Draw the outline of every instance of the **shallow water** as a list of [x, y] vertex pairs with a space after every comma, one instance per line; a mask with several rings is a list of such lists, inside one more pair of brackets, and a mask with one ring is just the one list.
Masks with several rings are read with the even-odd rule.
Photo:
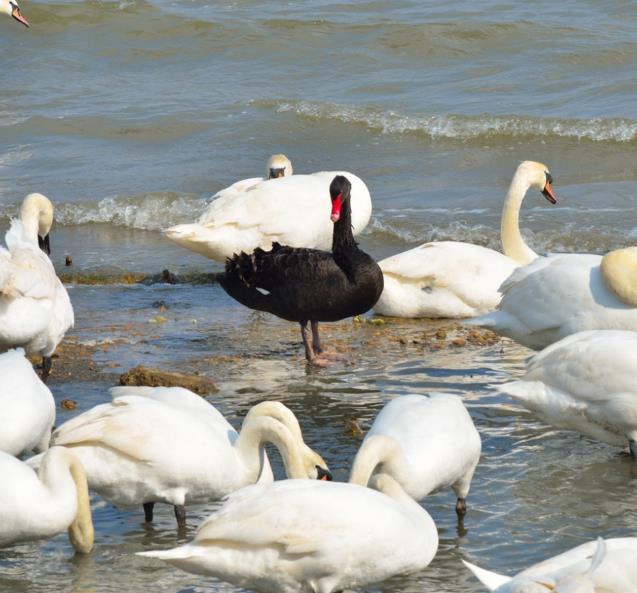
[[[42, 191], [57, 204], [52, 256], [59, 272], [99, 283], [70, 285], [77, 323], [67, 340], [90, 347], [93, 364], [82, 376], [54, 374], [51, 385], [58, 402], [68, 397], [79, 403], [76, 412], [58, 408], [58, 423], [106, 399], [120, 372], [138, 363], [204, 373], [219, 382], [220, 391], [209, 399], [237, 426], [252, 403], [279, 398], [298, 414], [308, 443], [322, 453], [339, 479], [344, 479], [359, 442], [343, 430], [351, 418], [366, 428], [386, 400], [400, 394], [444, 390], [463, 395], [483, 439], [483, 455], [473, 483], [464, 530], [457, 529], [452, 492], [434, 494], [423, 503], [437, 522], [442, 540], [438, 554], [428, 569], [369, 588], [384, 591], [476, 592], [482, 590], [460, 563], [459, 557], [508, 574], [594, 537], [635, 535], [637, 517], [632, 502], [637, 468], [611, 447], [547, 428], [489, 387], [520, 374], [529, 351], [506, 340], [493, 345], [452, 346], [451, 339], [463, 329], [434, 322], [342, 323], [324, 326], [324, 341], [351, 349], [351, 365], [318, 371], [305, 369], [297, 326], [244, 310], [214, 284], [110, 284], [167, 269], [189, 278], [221, 270], [219, 265], [165, 242], [160, 229], [197, 218], [212, 194], [236, 180], [260, 174], [270, 153], [286, 152], [299, 172], [343, 168], [365, 179], [374, 199], [373, 221], [361, 237], [362, 246], [379, 259], [425, 241], [450, 238], [497, 247], [501, 202], [519, 160], [538, 159], [551, 167], [560, 204], [551, 206], [531, 191], [520, 216], [524, 235], [537, 251], [603, 251], [634, 242], [637, 231], [637, 115], [634, 65], [637, 54], [637, 17], [631, 2], [547, 2], [382, 2], [179, 2], [162, 0], [123, 2], [25, 0], [21, 6], [33, 28], [2, 19], [0, 87], [0, 232], [28, 191]], [[92, 556], [74, 560], [65, 536], [0, 551], [0, 592], [231, 591], [231, 586], [177, 571], [132, 553], [152, 547], [169, 547], [179, 541], [170, 509], [158, 509], [155, 526], [143, 525], [141, 509], [115, 509], [97, 497], [93, 500], [97, 538]], [[189, 537], [213, 506], [189, 509]], [[431, 335], [440, 325], [449, 328], [444, 343]], [[64, 255], [73, 256], [73, 268], [64, 269]]]

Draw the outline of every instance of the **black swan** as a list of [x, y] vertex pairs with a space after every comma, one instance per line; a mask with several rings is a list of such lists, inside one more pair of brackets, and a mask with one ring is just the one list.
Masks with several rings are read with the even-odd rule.
[[[334, 223], [332, 252], [303, 248], [295, 248], [274, 243], [269, 252], [258, 248], [251, 254], [242, 253], [227, 259], [225, 273], [218, 281], [230, 296], [250, 308], [271, 313], [287, 320], [300, 322], [307, 361], [320, 367], [327, 364], [327, 354], [321, 348], [318, 329], [318, 321], [335, 321], [367, 312], [378, 301], [383, 289], [383, 275], [377, 263], [357, 246], [352, 234], [350, 199], [351, 184], [345, 176], [336, 176], [329, 187], [332, 204], [331, 219]], [[311, 326], [312, 336], [310, 341], [308, 322]]]

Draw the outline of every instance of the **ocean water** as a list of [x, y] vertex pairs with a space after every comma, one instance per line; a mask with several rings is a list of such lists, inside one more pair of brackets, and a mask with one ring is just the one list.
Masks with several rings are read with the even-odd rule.
[[[343, 431], [348, 419], [367, 427], [387, 399], [400, 394], [444, 390], [463, 395], [483, 439], [483, 456], [474, 480], [464, 529], [457, 527], [451, 492], [438, 493], [424, 502], [440, 529], [441, 549], [428, 569], [369, 588], [384, 591], [476, 592], [483, 590], [460, 563], [460, 557], [508, 574], [594, 537], [635, 535], [637, 516], [632, 504], [637, 470], [613, 448], [547, 428], [490, 388], [520, 374], [529, 351], [510, 342], [459, 348], [427, 338], [441, 324], [424, 321], [325, 325], [325, 340], [351, 349], [351, 365], [315, 372], [304, 368], [297, 326], [243, 309], [214, 284], [125, 284], [112, 281], [172, 270], [188, 280], [221, 270], [220, 265], [166, 242], [160, 231], [173, 224], [195, 220], [215, 192], [240, 179], [262, 174], [269, 154], [286, 152], [298, 173], [335, 169], [351, 170], [367, 182], [375, 206], [371, 223], [359, 240], [377, 259], [431, 240], [465, 240], [498, 249], [499, 211], [512, 174], [520, 160], [538, 160], [550, 167], [560, 204], [552, 206], [531, 190], [521, 213], [522, 232], [536, 251], [599, 252], [634, 243], [637, 236], [637, 16], [633, 3], [620, 0], [605, 2], [412, 1], [222, 2], [160, 0], [123, 2], [23, 0], [20, 7], [33, 26], [28, 30], [9, 18], [0, 21], [0, 230], [4, 230], [27, 192], [45, 192], [57, 206], [51, 258], [67, 279], [77, 321], [67, 340], [92, 347], [95, 377], [52, 376], [55, 399], [75, 399], [78, 411], [58, 410], [58, 423], [106, 399], [120, 372], [137, 363], [202, 372], [219, 382], [220, 391], [210, 398], [236, 425], [254, 402], [278, 398], [297, 412], [309, 443], [323, 454], [339, 479], [344, 479], [359, 442]], [[144, 592], [231, 591], [232, 587], [134, 556], [134, 551], [178, 543], [171, 510], [160, 510], [155, 526], [144, 526], [140, 509], [115, 509], [95, 496], [96, 547], [90, 558], [74, 559], [65, 537], [0, 551], [0, 591]], [[189, 537], [212, 507], [190, 510]], [[66, 254], [73, 258], [73, 268], [63, 267]]]

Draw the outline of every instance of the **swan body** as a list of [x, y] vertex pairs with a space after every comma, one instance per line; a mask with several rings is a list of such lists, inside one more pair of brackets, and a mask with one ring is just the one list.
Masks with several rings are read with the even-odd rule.
[[637, 357], [637, 332], [617, 330], [596, 330], [576, 333], [550, 345], [531, 359], [521, 380], [510, 382], [499, 387], [502, 391], [512, 396], [542, 420], [558, 428], [576, 431], [595, 439], [614, 445], [624, 446], [629, 443], [633, 452], [637, 438], [637, 381], [635, 377], [635, 361]]
[[0, 348], [23, 347], [28, 354], [40, 354], [45, 360], [49, 359], [66, 332], [74, 324], [74, 313], [68, 294], [59, 279], [47, 254], [49, 248], [48, 235], [53, 219], [53, 208], [51, 202], [41, 194], [29, 194], [23, 201], [19, 219], [13, 220], [5, 238], [7, 249], [0, 247]]
[[17, 0], [0, 0], [0, 14], [4, 14], [11, 17], [17, 21], [21, 23], [28, 28], [30, 25], [26, 18], [22, 14], [19, 7]]
[[55, 403], [51, 392], [35, 373], [31, 364], [25, 357], [22, 349], [16, 349], [0, 355], [0, 451], [17, 456], [32, 450], [43, 451], [48, 448], [51, 432], [55, 419]]
[[460, 397], [451, 394], [435, 393], [428, 396], [406, 395], [395, 398], [385, 405], [374, 421], [354, 460], [349, 482], [365, 485], [375, 470], [390, 474], [412, 498], [419, 501], [430, 493], [445, 487], [452, 487], [458, 499], [456, 509], [461, 516], [466, 510], [465, 499], [469, 491], [472, 477], [479, 460], [481, 449], [481, 439]]
[[534, 565], [512, 578], [482, 569], [463, 560], [464, 563], [485, 586], [488, 590], [498, 593], [634, 593], [637, 589], [637, 537], [625, 537], [587, 542], [559, 555]]
[[197, 223], [173, 226], [165, 231], [167, 238], [193, 251], [220, 262], [241, 252], [250, 253], [256, 249], [270, 249], [274, 242], [296, 247], [329, 249], [332, 241], [332, 226], [329, 220], [330, 211], [329, 186], [335, 175], [345, 174], [352, 183], [353, 229], [355, 234], [360, 233], [370, 220], [372, 208], [370, 194], [363, 181], [351, 173], [329, 172], [319, 172], [309, 175], [295, 175], [266, 180], [255, 184], [249, 183], [229, 187], [216, 195], [206, 212], [202, 215]]
[[[304, 450], [284, 424], [270, 417], [255, 417], [244, 423], [239, 435], [216, 410], [203, 410], [208, 405], [193, 393], [189, 404], [184, 405], [185, 393], [181, 390], [179, 403], [166, 404], [162, 398], [167, 396], [167, 390], [157, 392], [156, 398], [137, 395], [120, 395], [128, 390], [118, 387], [114, 393], [121, 394], [110, 403], [99, 405], [67, 421], [53, 433], [52, 444], [70, 447], [85, 468], [90, 487], [108, 500], [118, 505], [129, 505], [160, 502], [168, 503], [180, 508], [185, 505], [219, 499], [232, 491], [257, 481], [265, 470], [264, 480], [272, 473], [266, 467], [265, 442], [273, 442], [281, 452], [288, 474], [297, 477], [323, 477], [313, 462], [316, 457], [309, 460], [304, 457]], [[133, 394], [141, 388], [130, 388]]]
[[539, 350], [571, 334], [583, 331], [609, 329], [637, 330], [637, 307], [628, 304], [610, 288], [602, 269], [603, 256], [586, 254], [564, 254], [539, 258], [527, 266], [518, 269], [501, 285], [502, 299], [496, 311], [474, 319], [469, 322], [487, 327], [528, 347]]
[[[327, 362], [321, 357], [322, 349], [318, 333], [318, 322], [339, 320], [366, 312], [375, 304], [383, 288], [383, 277], [379, 267], [371, 257], [358, 248], [352, 233], [351, 184], [345, 176], [335, 176], [329, 188], [332, 205], [331, 220], [333, 224], [331, 252], [305, 248], [296, 248], [275, 243], [269, 252], [258, 248], [252, 254], [242, 253], [227, 260], [225, 274], [218, 279], [222, 287], [231, 297], [250, 308], [274, 314], [286, 320], [300, 322], [307, 361], [322, 366]], [[306, 326], [311, 321], [312, 337], [311, 343]], [[327, 221], [327, 212], [323, 213]]]
[[38, 473], [25, 463], [6, 453], [0, 451], [0, 479], [2, 483], [0, 490], [0, 546], [10, 545], [14, 543], [51, 537], [68, 529], [71, 542], [77, 551], [84, 553], [90, 552], [93, 542], [93, 531], [86, 479], [82, 467], [72, 453], [61, 447], [53, 447], [43, 455]]
[[539, 189], [552, 204], [556, 199], [551, 188], [552, 178], [546, 165], [531, 161], [525, 161], [518, 166], [505, 200], [502, 213], [501, 234], [504, 254], [481, 246], [463, 242], [451, 241], [430, 242], [378, 262], [384, 274], [384, 290], [373, 310], [379, 314], [398, 317], [459, 318], [473, 317], [493, 310], [500, 301], [499, 287], [513, 270], [534, 260], [538, 255], [524, 242], [519, 229], [519, 209], [528, 190], [533, 187]]
[[230, 495], [222, 507], [201, 526], [192, 542], [171, 550], [143, 552], [139, 555], [159, 558], [181, 569], [198, 574], [215, 576], [236, 586], [266, 593], [328, 593], [361, 587], [387, 578], [393, 575], [420, 570], [430, 563], [437, 550], [438, 536], [434, 522], [426, 511], [410, 498], [387, 476], [379, 476], [375, 487], [392, 495], [349, 483], [321, 482], [286, 480], [271, 484], [250, 486]]

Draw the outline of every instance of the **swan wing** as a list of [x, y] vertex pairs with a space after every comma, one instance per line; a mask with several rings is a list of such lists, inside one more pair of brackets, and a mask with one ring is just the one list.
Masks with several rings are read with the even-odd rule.
[[[180, 431], [184, 416], [176, 410], [160, 403], [133, 396], [123, 396], [110, 403], [99, 405], [71, 419], [54, 431], [51, 444], [73, 447], [78, 446], [91, 446], [104, 447], [118, 452], [123, 456], [142, 462], [152, 462], [166, 447], [165, 431]], [[192, 421], [190, 426], [194, 433], [197, 427]]]

